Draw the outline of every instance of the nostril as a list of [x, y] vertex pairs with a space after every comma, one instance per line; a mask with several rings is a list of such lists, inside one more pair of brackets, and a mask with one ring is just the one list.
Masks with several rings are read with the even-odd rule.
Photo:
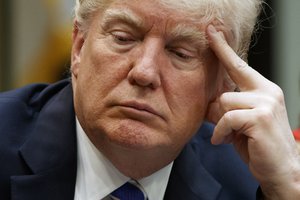
[[157, 88], [160, 84], [160, 74], [158, 69], [154, 66], [150, 66], [146, 67], [146, 65], [140, 66], [142, 65], [137, 65], [133, 67], [128, 74], [128, 79], [130, 83], [130, 84], [137, 85], [143, 87]]

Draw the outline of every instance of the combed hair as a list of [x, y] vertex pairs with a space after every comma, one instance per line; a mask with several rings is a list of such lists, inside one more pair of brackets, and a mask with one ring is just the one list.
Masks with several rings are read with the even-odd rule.
[[76, 3], [74, 8], [75, 16], [75, 20], [77, 21], [77, 25], [80, 30], [85, 32], [86, 31], [88, 30], [88, 27], [93, 14], [100, 9], [104, 11], [107, 6], [114, 1], [112, 0], [76, 0]]
[[[156, 0], [162, 5], [171, 8], [187, 11], [199, 17], [199, 21], [205, 23], [209, 23], [216, 20], [221, 23], [233, 33], [235, 43], [231, 46], [240, 57], [246, 60], [251, 39], [251, 37], [256, 26], [257, 18], [261, 11], [263, 0]], [[104, 11], [105, 9], [114, 0], [76, 0], [75, 11], [75, 18], [81, 31], [87, 31], [91, 19], [94, 12], [100, 9]]]

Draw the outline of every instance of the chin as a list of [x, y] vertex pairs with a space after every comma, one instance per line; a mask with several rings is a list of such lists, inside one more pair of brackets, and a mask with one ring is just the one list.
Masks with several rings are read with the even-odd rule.
[[130, 122], [126, 121], [128, 122], [119, 122], [116, 128], [107, 135], [110, 143], [113, 143], [119, 146], [127, 149], [138, 150], [146, 150], [155, 149], [162, 146], [167, 145], [163, 143], [166, 138], [162, 138], [167, 135], [166, 134], [153, 128], [148, 126], [141, 122], [136, 121]]

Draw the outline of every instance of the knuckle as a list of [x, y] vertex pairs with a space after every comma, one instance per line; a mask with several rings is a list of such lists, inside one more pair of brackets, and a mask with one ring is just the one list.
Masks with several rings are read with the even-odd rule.
[[245, 61], [240, 58], [239, 58], [234, 62], [232, 64], [232, 68], [228, 69], [229, 73], [232, 74], [236, 74], [236, 76], [239, 76], [241, 74], [245, 74], [249, 73], [249, 71], [251, 68]]
[[249, 66], [245, 61], [243, 61], [245, 60], [239, 59], [235, 62], [234, 67], [237, 69], [241, 70], [245, 70], [250, 67]]
[[279, 103], [283, 103], [284, 101], [284, 95], [283, 91], [279, 86], [275, 85], [272, 89], [271, 93], [272, 93], [274, 97]]
[[232, 112], [226, 112], [223, 117], [224, 117], [224, 121], [229, 124], [230, 124], [231, 121], [233, 116], [232, 117]]
[[271, 86], [273, 87], [269, 87], [268, 92], [266, 96], [268, 100], [266, 105], [271, 108], [276, 109], [276, 107], [281, 106], [285, 104], [284, 101], [284, 95], [283, 91], [279, 86], [275, 85]]
[[271, 109], [268, 107], [262, 107], [264, 108], [260, 108], [257, 113], [257, 118], [256, 118], [258, 123], [268, 123], [273, 120], [274, 116], [274, 114], [272, 110], [273, 109]]

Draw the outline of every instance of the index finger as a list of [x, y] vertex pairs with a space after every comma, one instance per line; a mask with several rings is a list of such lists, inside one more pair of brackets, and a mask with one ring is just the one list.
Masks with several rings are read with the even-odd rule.
[[231, 78], [238, 86], [242, 91], [245, 90], [259, 88], [257, 87], [262, 86], [262, 82], [266, 79], [252, 68], [243, 60], [239, 57], [229, 45], [225, 39], [223, 33], [217, 31], [213, 25], [208, 25], [207, 30], [207, 34], [209, 38], [210, 42], [210, 46], [211, 48], [224, 66], [227, 72]]

